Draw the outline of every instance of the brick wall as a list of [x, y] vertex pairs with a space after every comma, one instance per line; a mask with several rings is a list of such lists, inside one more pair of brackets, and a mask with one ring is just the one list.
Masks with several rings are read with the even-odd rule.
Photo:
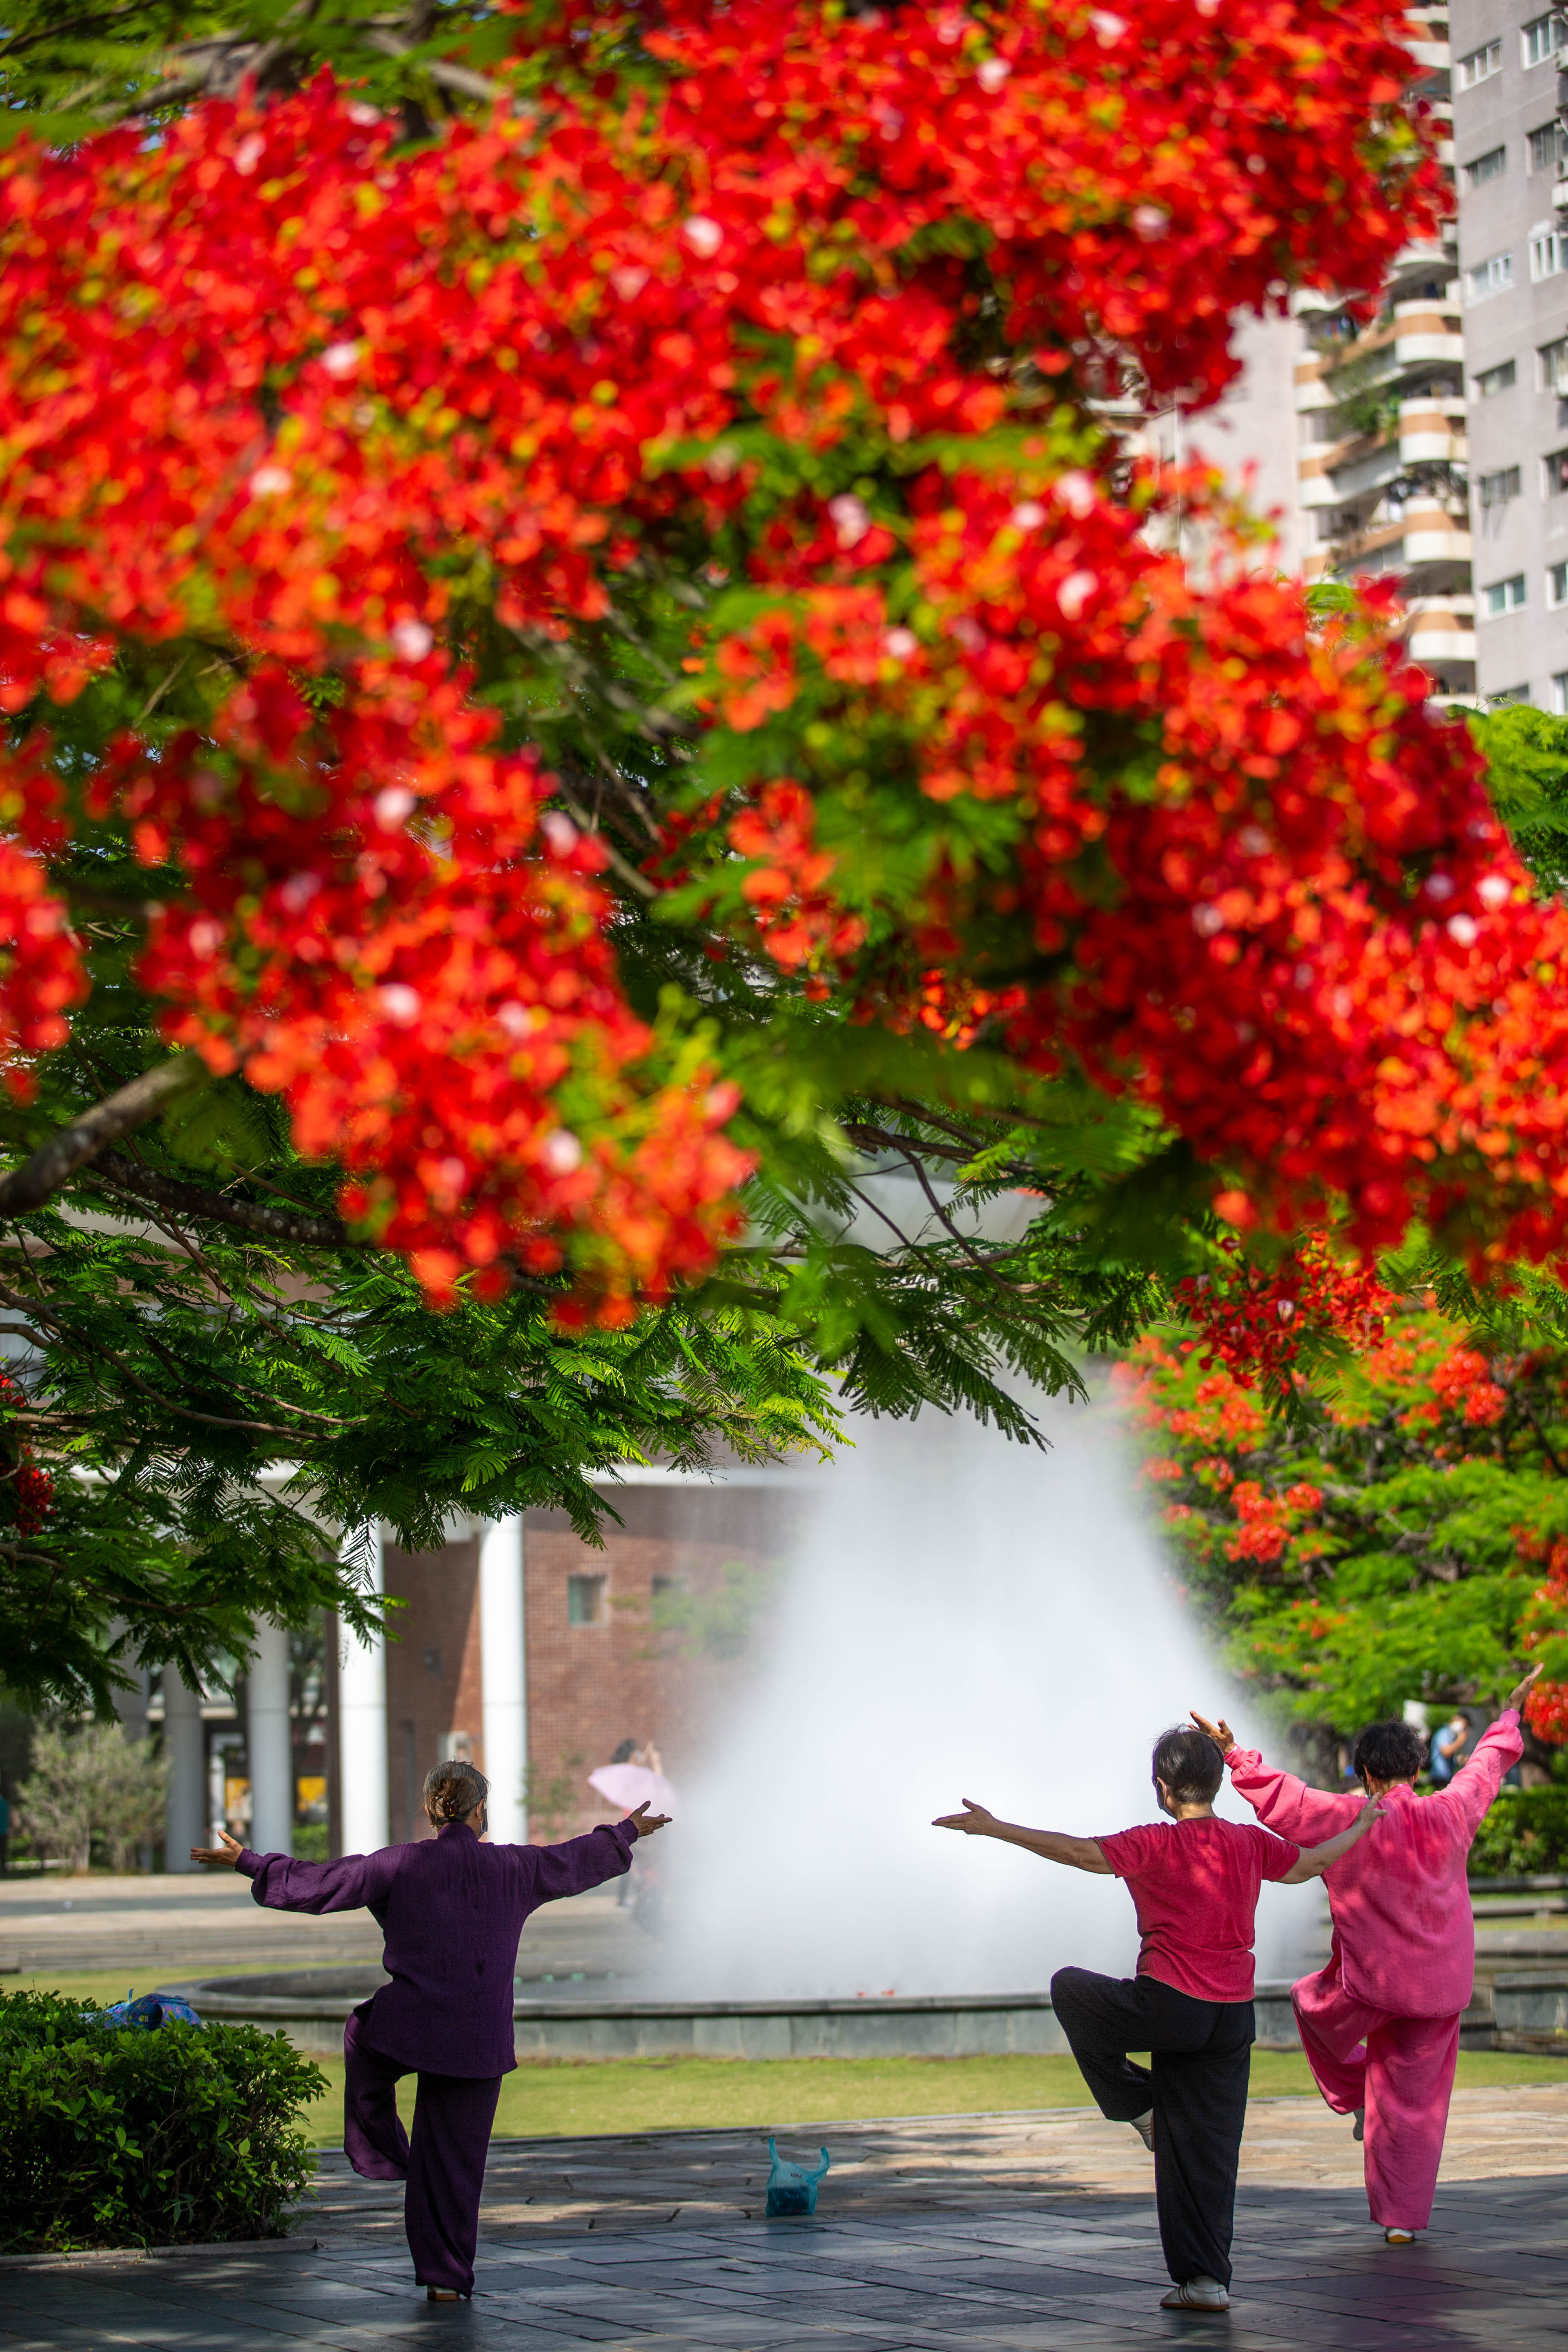
[[[651, 1620], [654, 1579], [666, 1579], [699, 1602], [723, 1592], [726, 1568], [765, 1569], [782, 1549], [783, 1517], [776, 1490], [629, 1487], [616, 1497], [622, 1528], [607, 1527], [603, 1551], [581, 1542], [563, 1514], [529, 1513], [525, 1521], [531, 1835], [536, 1838], [568, 1836], [616, 1813], [586, 1784], [586, 1776], [628, 1738], [658, 1744], [668, 1777], [678, 1784], [700, 1754], [710, 1725], [737, 1683], [739, 1663], [696, 1648], [689, 1638], [658, 1633]], [[569, 1623], [567, 1590], [574, 1576], [605, 1579], [605, 1622]]]

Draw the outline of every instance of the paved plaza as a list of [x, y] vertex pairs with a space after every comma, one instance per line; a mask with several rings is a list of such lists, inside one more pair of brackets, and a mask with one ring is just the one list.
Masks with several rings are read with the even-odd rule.
[[[412, 2284], [395, 2194], [325, 2159], [318, 2196], [291, 2242], [138, 2258], [103, 2256], [0, 2267], [0, 2352], [372, 2352], [436, 2345], [545, 2352], [592, 2345], [651, 2352], [1106, 2352], [1196, 2337], [1246, 2352], [1435, 2352], [1444, 2347], [1568, 2347], [1568, 2084], [1511, 2093], [1461, 2093], [1431, 2233], [1414, 2249], [1388, 2249], [1368, 2221], [1346, 2127], [1312, 2100], [1257, 2101], [1250, 2111], [1238, 2215], [1236, 2300], [1226, 2318], [1167, 2315], [1148, 2175], [1132, 2135], [1084, 2112], [825, 2126], [835, 2158], [814, 2221], [764, 2221], [765, 2135], [736, 2131], [498, 2144], [488, 2177], [476, 2296], [470, 2306], [428, 2306]], [[804, 2152], [812, 2135], [791, 2131], [791, 2151]]]

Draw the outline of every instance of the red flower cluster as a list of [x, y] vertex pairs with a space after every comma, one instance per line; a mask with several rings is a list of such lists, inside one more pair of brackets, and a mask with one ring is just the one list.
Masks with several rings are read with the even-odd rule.
[[1244, 1258], [1236, 1244], [1226, 1244], [1227, 1266], [1222, 1275], [1194, 1277], [1176, 1286], [1176, 1300], [1195, 1328], [1205, 1349], [1205, 1364], [1221, 1363], [1240, 1386], [1250, 1388], [1260, 1376], [1268, 1382], [1282, 1381], [1310, 1337], [1333, 1333], [1363, 1350], [1380, 1340], [1392, 1297], [1369, 1270], [1338, 1264], [1321, 1237], [1312, 1237], [1295, 1249], [1269, 1274]]
[[[36, 1467], [31, 1448], [24, 1440], [16, 1446], [14, 1465], [0, 1467], [0, 1494], [8, 1495], [16, 1531], [24, 1538], [38, 1534], [54, 1506], [55, 1484], [50, 1473]], [[0, 1414], [20, 1410], [26, 1402], [23, 1393], [10, 1377], [0, 1372]]]
[[[1546, 1640], [1561, 1641], [1568, 1633], [1568, 1539], [1541, 1538], [1522, 1528], [1515, 1532], [1522, 1559], [1546, 1569], [1545, 1581], [1534, 1591], [1528, 1613], [1528, 1628], [1521, 1637], [1525, 1651], [1534, 1651]], [[1568, 1745], [1568, 1681], [1543, 1679], [1535, 1684], [1525, 1703], [1524, 1720], [1538, 1738], [1551, 1745]]]
[[1455, 1349], [1430, 1374], [1438, 1406], [1450, 1412], [1462, 1413], [1465, 1422], [1476, 1426], [1490, 1426], [1501, 1419], [1508, 1403], [1507, 1391], [1494, 1380], [1489, 1360], [1477, 1349], [1462, 1347]]
[[[226, 647], [236, 680], [202, 730], [108, 746], [92, 804], [182, 876], [143, 964], [174, 1036], [288, 1096], [301, 1142], [354, 1171], [350, 1199], [443, 1290], [460, 1268], [574, 1266], [616, 1313], [712, 1255], [746, 1161], [718, 1132], [734, 1106], [703, 1059], [640, 1024], [620, 998], [591, 847], [538, 813], [550, 782], [471, 708], [459, 647], [478, 635], [545, 649], [595, 627], [646, 578], [720, 540], [740, 603], [716, 602], [685, 657], [725, 775], [756, 779], [746, 807], [694, 762], [723, 918], [816, 987], [846, 971], [862, 1013], [966, 1042], [983, 1023], [1037, 1066], [1074, 1056], [1109, 1086], [1140, 1088], [1180, 1130], [1282, 1204], [1345, 1196], [1366, 1242], [1495, 1173], [1510, 1190], [1513, 1238], [1554, 1245], [1561, 1194], [1531, 1040], [1555, 918], [1512, 905], [1521, 891], [1461, 740], [1422, 717], [1422, 680], [1355, 627], [1313, 636], [1298, 591], [1236, 570], [1200, 590], [1162, 545], [1153, 487], [1121, 488], [1084, 400], [1131, 365], [1159, 397], [1211, 398], [1231, 376], [1230, 319], [1300, 284], [1367, 284], [1437, 206], [1436, 168], [1396, 107], [1408, 65], [1393, 5], [1157, 0], [965, 15], [943, 0], [848, 16], [808, 0], [664, 1], [617, 18], [572, 3], [517, 28], [526, 100], [420, 150], [329, 79], [273, 106], [207, 104], [150, 142], [127, 130], [60, 155], [17, 143], [0, 164], [0, 704], [30, 726], [5, 777], [0, 977], [15, 1049], [47, 1047], [79, 983], [27, 797], [47, 750], [42, 706], [69, 700], [121, 645]], [[978, 936], [1050, 974], [994, 986]], [[997, 817], [977, 865], [963, 801]]]
[[1258, 1481], [1245, 1480], [1237, 1482], [1232, 1496], [1239, 1524], [1237, 1533], [1226, 1542], [1226, 1556], [1234, 1560], [1252, 1559], [1267, 1565], [1279, 1559], [1305, 1517], [1317, 1510], [1322, 1502], [1321, 1490], [1305, 1482], [1295, 1483], [1281, 1495], [1270, 1495]]

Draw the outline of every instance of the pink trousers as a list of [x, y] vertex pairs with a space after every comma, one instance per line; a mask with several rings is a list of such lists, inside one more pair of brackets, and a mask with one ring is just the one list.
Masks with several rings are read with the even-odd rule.
[[1304, 2049], [1319, 2088], [1331, 2107], [1343, 2115], [1363, 2106], [1365, 2178], [1372, 2219], [1385, 2228], [1423, 2229], [1429, 2222], [1458, 2049], [1459, 2016], [1405, 2017], [1363, 2001], [1345, 1990], [1336, 1962], [1293, 1986], [1293, 2003]]

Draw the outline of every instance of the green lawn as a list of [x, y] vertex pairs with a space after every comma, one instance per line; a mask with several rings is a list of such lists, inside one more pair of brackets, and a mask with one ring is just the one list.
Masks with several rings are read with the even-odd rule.
[[[730, 2126], [772, 2127], [903, 2116], [962, 2115], [1089, 2105], [1090, 2102], [1074, 2062], [1065, 2056], [967, 2059], [788, 2060], [760, 2062], [686, 2058], [595, 2062], [528, 2061], [504, 2080], [495, 2126], [499, 2137], [523, 2137]], [[1462, 2087], [1568, 2081], [1568, 2065], [1552, 2059], [1464, 2052], [1458, 2063]], [[1254, 2097], [1307, 2095], [1314, 2091], [1304, 2058], [1298, 2053], [1261, 2052], [1254, 2053], [1251, 2084]], [[307, 2113], [307, 2128], [314, 2146], [337, 2146], [341, 2140], [342, 2061], [321, 2061], [331, 2084], [327, 2099]], [[414, 2083], [410, 2076], [399, 2088], [405, 2123], [412, 2119]]]
[[[965, 2115], [1090, 2105], [1078, 2067], [1066, 2056], [987, 2058], [740, 2061], [685, 2058], [591, 2062], [527, 2060], [504, 2080], [495, 2127], [499, 2137], [524, 2137], [733, 2126], [764, 2127], [916, 2115]], [[1568, 2082], [1568, 2064], [1560, 2059], [1461, 2052], [1457, 2080], [1462, 2088]], [[106, 2003], [124, 1997], [129, 1980], [124, 1972], [0, 1978], [0, 1990], [50, 1990]], [[1257, 2098], [1313, 2093], [1306, 2061], [1299, 2053], [1254, 2052], [1250, 2088]], [[313, 2146], [340, 2143], [343, 2063], [333, 2057], [321, 2061], [330, 2084], [326, 2097], [305, 2113], [306, 2126]], [[406, 2077], [399, 2091], [405, 2122], [412, 2118], [414, 2080]], [[135, 1990], [149, 1990], [159, 1979], [152, 1977]]]

